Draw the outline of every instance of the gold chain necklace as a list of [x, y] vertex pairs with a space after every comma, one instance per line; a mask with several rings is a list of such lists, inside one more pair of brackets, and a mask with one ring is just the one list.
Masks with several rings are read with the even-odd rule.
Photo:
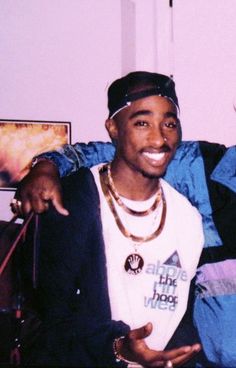
[[150, 241], [157, 237], [162, 231], [164, 227], [166, 216], [166, 203], [164, 193], [162, 189], [163, 188], [160, 188], [161, 192], [161, 197], [163, 205], [160, 223], [156, 230], [151, 234], [143, 237], [134, 235], [129, 231], [125, 227], [122, 222], [117, 212], [111, 197], [110, 190], [108, 175], [107, 170], [107, 165], [105, 165], [99, 170], [100, 176], [100, 180], [102, 189], [105, 197], [113, 215], [115, 219], [117, 225], [120, 230], [124, 236], [132, 240], [133, 242], [138, 243], [142, 243]]
[[115, 187], [115, 185], [112, 178], [110, 164], [106, 164], [107, 171], [108, 185], [110, 192], [116, 201], [123, 210], [132, 215], [140, 217], [149, 215], [151, 213], [156, 210], [161, 198], [161, 191], [160, 186], [158, 189], [155, 201], [154, 202], [149, 209], [148, 209], [144, 211], [136, 211], [126, 206], [124, 202], [121, 199]]
[[[166, 202], [163, 190], [160, 188], [162, 203], [163, 204], [162, 209], [161, 219], [159, 225], [155, 231], [151, 234], [147, 236], [142, 237], [134, 235], [127, 230], [119, 217], [113, 202], [111, 192], [111, 187], [109, 182], [108, 171], [108, 165], [105, 165], [99, 170], [101, 186], [105, 197], [113, 215], [115, 219], [117, 225], [119, 229], [125, 237], [129, 238], [134, 244], [135, 248], [135, 252], [128, 255], [126, 259], [124, 264], [124, 268], [127, 273], [131, 275], [135, 275], [139, 274], [142, 270], [144, 266], [144, 260], [142, 256], [136, 252], [136, 246], [141, 244], [152, 240], [158, 236], [162, 231], [164, 227], [166, 216]], [[136, 210], [135, 214], [131, 211], [125, 211], [137, 217]], [[141, 216], [148, 215], [151, 211], [142, 211], [147, 213]]]

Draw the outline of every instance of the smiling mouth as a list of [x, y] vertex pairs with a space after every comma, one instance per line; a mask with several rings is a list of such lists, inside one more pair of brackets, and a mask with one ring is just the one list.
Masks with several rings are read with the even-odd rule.
[[155, 153], [147, 152], [143, 152], [143, 155], [149, 159], [153, 161], [159, 162], [161, 161], [165, 158], [166, 152]]

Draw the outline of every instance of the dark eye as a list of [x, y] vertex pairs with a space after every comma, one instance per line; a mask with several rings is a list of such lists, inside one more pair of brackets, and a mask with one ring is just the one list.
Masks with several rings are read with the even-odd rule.
[[148, 122], [147, 121], [139, 120], [135, 122], [134, 125], [138, 127], [144, 127], [148, 126]]
[[178, 122], [176, 121], [166, 121], [166, 123], [165, 121], [163, 125], [164, 127], [165, 128], [172, 129], [176, 129], [178, 125]]

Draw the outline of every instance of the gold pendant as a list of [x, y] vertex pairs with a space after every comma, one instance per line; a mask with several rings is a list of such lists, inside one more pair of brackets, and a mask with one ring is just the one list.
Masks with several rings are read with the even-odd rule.
[[132, 253], [134, 254], [130, 254], [126, 259], [124, 266], [126, 272], [130, 274], [135, 275], [139, 274], [142, 270], [144, 265], [144, 261], [142, 257], [138, 254], [136, 253]]

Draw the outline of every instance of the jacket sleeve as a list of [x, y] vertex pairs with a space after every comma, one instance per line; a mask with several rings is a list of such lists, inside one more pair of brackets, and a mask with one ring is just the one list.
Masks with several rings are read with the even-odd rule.
[[88, 144], [82, 143], [76, 143], [73, 145], [64, 145], [57, 150], [43, 153], [37, 156], [37, 158], [46, 158], [54, 162], [57, 166], [59, 170], [61, 178], [68, 175], [82, 167], [91, 167], [103, 162], [108, 162], [112, 160], [114, 156], [115, 152], [115, 148], [113, 144], [109, 142], [89, 142]]
[[201, 142], [200, 146], [204, 163], [204, 170], [212, 213], [212, 217], [221, 239], [221, 244], [217, 246], [211, 244], [203, 250], [197, 274], [196, 283], [196, 297], [194, 307], [194, 318], [201, 340], [204, 351], [212, 366], [221, 367], [236, 367], [236, 353], [235, 349], [236, 339], [236, 332], [234, 319], [236, 306], [236, 248], [235, 244], [236, 234], [236, 185], [236, 146], [228, 148], [218, 144], [210, 144], [207, 142]]

